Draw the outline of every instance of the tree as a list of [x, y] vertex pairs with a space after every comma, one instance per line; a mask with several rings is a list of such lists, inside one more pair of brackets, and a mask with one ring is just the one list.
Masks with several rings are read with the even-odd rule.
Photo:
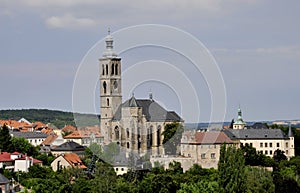
[[220, 188], [220, 192], [227, 193], [231, 193], [235, 192], [237, 193], [246, 191], [246, 186], [245, 165], [245, 161], [243, 156], [243, 152], [239, 149], [237, 149], [233, 146], [228, 146], [224, 143], [221, 147], [220, 152], [220, 159], [218, 165], [218, 181]]
[[29, 156], [37, 156], [39, 154], [38, 149], [38, 147], [36, 147], [31, 144], [24, 138], [20, 138], [12, 137], [10, 141], [11, 141], [11, 150], [12, 152], [16, 151], [20, 153], [27, 154]]
[[0, 149], [3, 151], [8, 151], [9, 153], [11, 146], [11, 141], [10, 143], [11, 137], [11, 135], [9, 133], [9, 129], [6, 125], [2, 125], [4, 126], [0, 127]]
[[246, 167], [247, 185], [247, 192], [251, 192], [270, 193], [275, 192], [275, 186], [273, 182], [273, 179], [271, 175], [271, 172], [265, 170], [261, 168], [257, 168], [251, 167], [247, 166], [249, 167]]
[[165, 129], [162, 134], [164, 136], [163, 141], [164, 146], [165, 150], [165, 153], [171, 155], [175, 155], [177, 151], [177, 148], [180, 144], [182, 136], [182, 134], [184, 130], [183, 125], [177, 122], [172, 122], [174, 123], [167, 124], [165, 125]]
[[229, 127], [231, 129], [233, 129], [234, 122], [235, 122], [233, 118], [232, 120]]
[[274, 155], [273, 158], [276, 163], [279, 163], [283, 160], [287, 160], [287, 158], [284, 153], [284, 151], [278, 149], [274, 151]]
[[212, 181], [202, 180], [196, 183], [185, 183], [181, 184], [181, 187], [178, 193], [212, 193], [219, 192], [219, 186], [217, 182], [216, 181]]

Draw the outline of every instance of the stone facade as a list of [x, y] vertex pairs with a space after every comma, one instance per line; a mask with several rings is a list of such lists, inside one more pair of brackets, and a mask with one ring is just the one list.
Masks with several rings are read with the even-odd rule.
[[101, 133], [104, 137], [104, 144], [108, 144], [112, 142], [116, 142], [129, 151], [142, 155], [148, 153], [156, 155], [160, 154], [164, 154], [164, 150], [162, 146], [163, 137], [161, 135], [164, 130], [164, 126], [169, 123], [176, 122], [183, 123], [183, 120], [174, 112], [167, 111], [152, 99], [152, 94], [149, 99], [137, 99], [133, 96], [122, 104], [121, 74], [122, 76], [121, 67], [121, 60], [113, 50], [113, 39], [111, 35], [106, 36], [106, 50], [103, 54], [102, 58], [99, 59], [100, 63], [100, 97], [101, 125]]

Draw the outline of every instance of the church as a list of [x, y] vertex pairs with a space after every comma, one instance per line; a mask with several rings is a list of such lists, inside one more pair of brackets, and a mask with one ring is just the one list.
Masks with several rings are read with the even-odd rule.
[[108, 144], [114, 142], [118, 144], [129, 152], [134, 152], [135, 154], [144, 155], [148, 153], [152, 155], [164, 155], [164, 149], [162, 145], [163, 139], [162, 133], [166, 124], [175, 122], [184, 123], [183, 119], [174, 111], [168, 111], [165, 109], [154, 100], [151, 92], [148, 99], [137, 99], [133, 96], [129, 99], [122, 103], [122, 91], [121, 84], [122, 80], [121, 63], [121, 58], [113, 51], [113, 38], [108, 32], [108, 36], [105, 39], [106, 45], [106, 49], [100, 59], [100, 100], [101, 124], [100, 122], [101, 132], [104, 136], [104, 144]]

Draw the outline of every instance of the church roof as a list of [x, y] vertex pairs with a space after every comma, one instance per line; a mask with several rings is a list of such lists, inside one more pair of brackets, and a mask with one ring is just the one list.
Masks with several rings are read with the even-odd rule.
[[136, 99], [133, 95], [133, 97], [126, 101], [120, 106], [119, 107], [115, 114], [113, 118], [113, 120], [121, 120], [121, 108], [132, 107], [137, 107], [142, 108], [142, 114], [145, 115], [147, 121], [155, 122], [166, 121], [183, 121], [183, 120], [176, 112], [172, 111], [168, 111], [159, 105], [158, 103], [151, 99]]

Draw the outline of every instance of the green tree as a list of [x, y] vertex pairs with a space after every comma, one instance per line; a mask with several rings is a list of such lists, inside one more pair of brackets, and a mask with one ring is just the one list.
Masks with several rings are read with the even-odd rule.
[[11, 144], [10, 139], [11, 141], [11, 135], [9, 133], [9, 129], [6, 125], [2, 125], [4, 126], [0, 127], [0, 148], [2, 151], [6, 151], [10, 152], [11, 150]]
[[266, 169], [250, 167], [248, 166], [246, 168], [247, 184], [246, 182], [247, 188], [247, 192], [252, 193], [250, 192], [269, 193], [275, 192], [275, 186], [273, 182], [273, 178], [272, 177], [271, 172], [264, 170]]
[[16, 151], [20, 153], [27, 154], [29, 156], [35, 156], [39, 155], [38, 148], [40, 147], [36, 147], [31, 144], [24, 138], [20, 138], [12, 137], [10, 141], [11, 143], [11, 150], [12, 152]]
[[183, 125], [177, 122], [172, 122], [174, 123], [167, 124], [165, 125], [165, 129], [162, 134], [164, 138], [163, 137], [163, 142], [165, 150], [165, 153], [171, 155], [175, 155], [177, 151], [177, 149], [180, 144], [182, 136], [182, 134], [184, 130]]
[[246, 186], [245, 165], [245, 161], [244, 159], [242, 150], [238, 149], [237, 149], [233, 146], [228, 146], [224, 143], [221, 147], [220, 152], [220, 159], [218, 165], [218, 181], [220, 188], [220, 192], [233, 193], [241, 193], [246, 191]]
[[181, 187], [178, 193], [212, 193], [219, 192], [219, 187], [218, 182], [214, 181], [200, 180], [202, 181], [200, 181], [196, 183], [185, 183], [181, 184]]
[[92, 192], [96, 193], [99, 192], [112, 192], [115, 186], [117, 176], [114, 170], [111, 166], [106, 163], [100, 162], [99, 161], [96, 165], [96, 170], [94, 175], [94, 179], [91, 180]]

